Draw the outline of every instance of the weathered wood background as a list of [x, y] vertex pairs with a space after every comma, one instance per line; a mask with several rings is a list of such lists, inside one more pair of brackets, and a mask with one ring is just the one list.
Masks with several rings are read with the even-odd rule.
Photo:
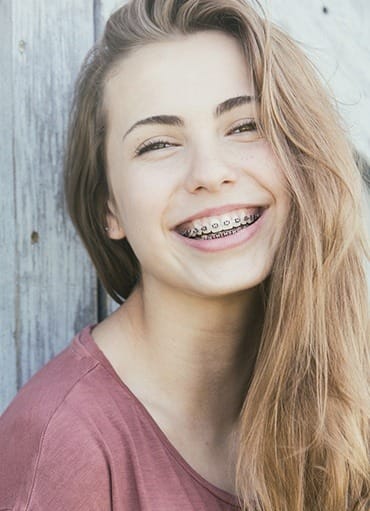
[[[114, 0], [0, 0], [0, 59], [1, 67], [0, 90], [0, 269], [0, 412], [5, 408], [16, 392], [36, 371], [69, 343], [74, 333], [87, 324], [96, 322], [113, 307], [98, 284], [95, 272], [65, 213], [62, 185], [62, 159], [68, 113], [73, 83], [84, 56], [100, 33], [109, 14], [121, 2]], [[303, 44], [340, 102], [340, 107], [358, 151], [370, 162], [370, 65], [370, 2], [366, 0], [286, 0], [270, 0], [265, 2], [273, 17]]]

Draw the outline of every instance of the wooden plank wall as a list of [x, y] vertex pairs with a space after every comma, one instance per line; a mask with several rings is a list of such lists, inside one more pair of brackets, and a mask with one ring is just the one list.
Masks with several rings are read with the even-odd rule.
[[113, 1], [67, 0], [52, 2], [45, 0], [0, 0], [0, 56], [2, 75], [0, 81], [0, 137], [1, 142], [0, 161], [0, 257], [2, 270], [0, 274], [0, 412], [4, 409], [19, 388], [43, 365], [66, 346], [75, 332], [98, 319], [98, 290], [96, 274], [65, 212], [62, 185], [62, 160], [68, 113], [73, 84], [84, 56], [93, 43], [103, 24], [102, 16], [106, 16], [114, 7]]
[[[0, 265], [0, 412], [5, 408], [16, 392], [36, 371], [69, 343], [74, 333], [87, 324], [95, 322], [115, 306], [104, 295], [97, 282], [96, 275], [67, 217], [63, 203], [62, 180], [62, 159], [72, 87], [80, 65], [86, 53], [100, 33], [108, 16], [120, 2], [116, 0], [66, 0], [54, 2], [47, 0], [0, 0], [0, 59], [2, 75], [0, 81], [0, 215]], [[370, 5], [367, 0], [328, 0], [324, 3], [320, 0], [265, 0], [273, 18], [304, 43], [341, 102], [341, 107], [356, 145], [364, 158], [370, 161], [370, 126], [368, 122], [370, 107], [370, 68], [364, 64], [369, 55]]]

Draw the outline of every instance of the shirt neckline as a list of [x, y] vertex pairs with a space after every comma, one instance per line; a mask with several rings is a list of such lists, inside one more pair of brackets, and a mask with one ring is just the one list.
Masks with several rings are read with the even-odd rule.
[[84, 345], [84, 347], [94, 359], [99, 361], [102, 366], [107, 370], [120, 386], [124, 389], [136, 406], [141, 412], [148, 419], [151, 424], [153, 429], [165, 447], [176, 461], [199, 483], [219, 499], [240, 509], [240, 504], [237, 496], [230, 493], [214, 485], [208, 481], [195, 470], [183, 457], [180, 453], [170, 441], [144, 405], [118, 375], [108, 359], [96, 343], [91, 334], [92, 330], [98, 324], [91, 324], [82, 329], [76, 336], [73, 342]]

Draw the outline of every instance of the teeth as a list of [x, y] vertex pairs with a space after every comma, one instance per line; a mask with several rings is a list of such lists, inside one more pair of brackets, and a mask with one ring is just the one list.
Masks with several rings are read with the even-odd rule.
[[241, 216], [241, 225], [247, 225], [247, 223], [248, 215], [247, 215], [243, 212]]
[[222, 223], [220, 219], [216, 218], [211, 218], [210, 221], [211, 232], [214, 233], [216, 233], [222, 231], [223, 229]]
[[241, 209], [227, 214], [222, 215], [219, 217], [213, 217], [195, 220], [188, 224], [187, 228], [184, 228], [181, 234], [192, 238], [229, 231], [233, 229], [252, 224], [256, 220], [259, 218], [260, 214], [256, 213], [249, 215], [246, 210]]
[[254, 215], [250, 215], [245, 217], [246, 221], [247, 224], [249, 225], [253, 223], [258, 217], [259, 219], [259, 215], [253, 214]]
[[205, 220], [205, 221], [200, 224], [202, 224], [201, 229], [202, 234], [209, 234], [213, 231], [211, 231], [211, 226], [209, 221]]
[[223, 228], [224, 229], [228, 229], [232, 228], [233, 224], [232, 217], [231, 219], [230, 215], [222, 215], [220, 219], [221, 219], [221, 224]]
[[201, 224], [200, 220], [196, 220], [193, 222], [193, 226], [196, 231], [197, 235], [201, 235], [202, 233], [202, 222]]
[[241, 225], [242, 217], [242, 215], [245, 213], [241, 213], [240, 211], [232, 215], [231, 217], [233, 224], [234, 227], [239, 227]]

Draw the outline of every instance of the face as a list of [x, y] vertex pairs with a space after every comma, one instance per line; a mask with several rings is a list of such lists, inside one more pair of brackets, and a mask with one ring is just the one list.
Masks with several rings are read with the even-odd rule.
[[220, 296], [243, 292], [261, 283], [269, 275], [288, 213], [289, 201], [283, 174], [267, 141], [260, 136], [255, 125], [258, 111], [251, 82], [248, 78], [248, 68], [238, 44], [232, 37], [217, 31], [204, 31], [163, 42], [149, 44], [124, 58], [107, 82], [105, 92], [105, 104], [108, 128], [106, 147], [109, 179], [114, 199], [110, 204], [111, 215], [107, 218], [110, 238], [118, 239], [126, 236], [141, 264], [143, 281], [157, 282], [187, 293], [203, 296]]

